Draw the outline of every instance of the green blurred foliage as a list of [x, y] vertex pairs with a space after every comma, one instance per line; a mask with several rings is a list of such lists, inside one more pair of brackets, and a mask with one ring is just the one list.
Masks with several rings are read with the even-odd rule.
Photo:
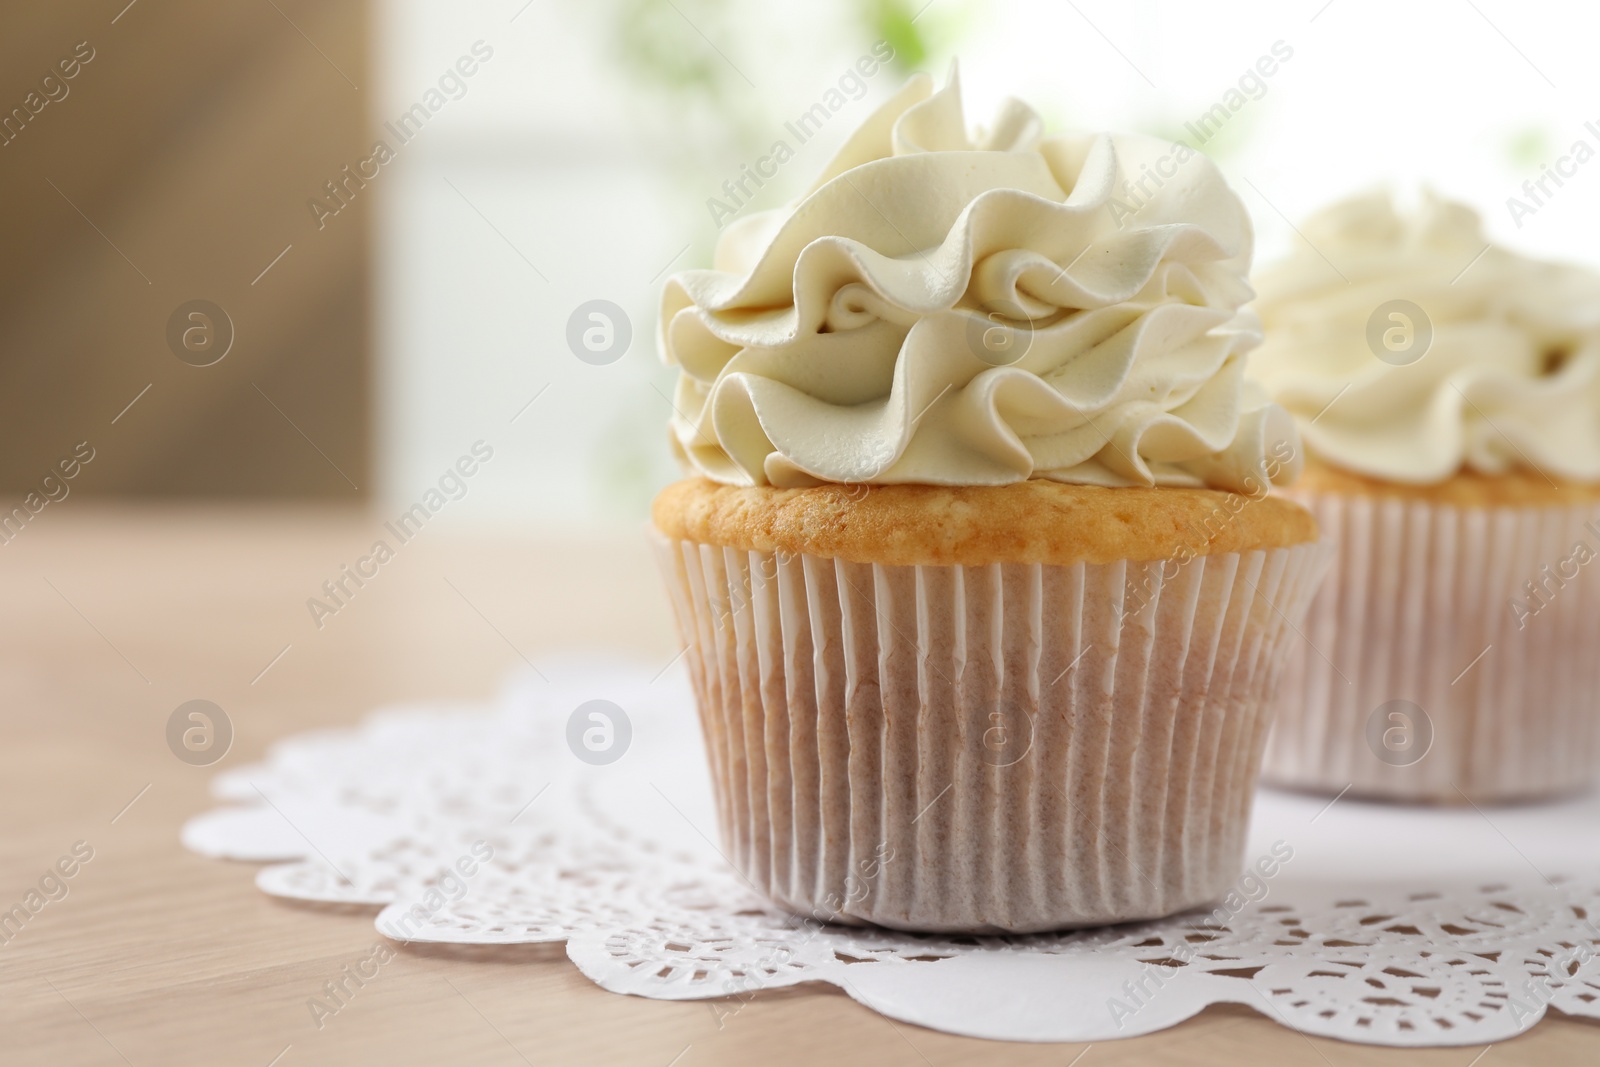
[[863, 4], [864, 23], [873, 37], [887, 42], [894, 49], [894, 66], [901, 71], [920, 69], [928, 54], [928, 45], [916, 23], [917, 13], [903, 0], [869, 0]]
[[616, 48], [624, 62], [624, 72], [645, 82], [681, 92], [701, 92], [719, 96], [727, 65], [709, 49], [684, 47], [693, 30], [690, 20], [719, 21], [727, 8], [727, 0], [675, 0], [686, 11], [659, 0], [621, 0], [615, 20]]
[[666, 114], [686, 117], [697, 112], [711, 111], [719, 117], [722, 130], [737, 141], [750, 139], [762, 113], [747, 80], [726, 54], [735, 47], [731, 30], [736, 6], [729, 0], [613, 0], [610, 21], [610, 47], [621, 75], [636, 84], [648, 103], [666, 106]]
[[1512, 133], [1506, 140], [1504, 149], [1507, 160], [1518, 171], [1535, 169], [1557, 154], [1549, 131], [1541, 127], [1527, 127]]
[[893, 69], [903, 76], [915, 71], [929, 69], [930, 64], [944, 65], [954, 54], [960, 43], [970, 37], [984, 6], [972, 0], [859, 0], [860, 20], [870, 42], [885, 40], [894, 50]]

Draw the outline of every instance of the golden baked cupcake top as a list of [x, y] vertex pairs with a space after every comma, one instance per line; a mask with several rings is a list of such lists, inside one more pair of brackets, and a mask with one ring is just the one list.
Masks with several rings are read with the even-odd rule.
[[1506, 506], [1535, 507], [1580, 505], [1600, 501], [1600, 483], [1555, 482], [1536, 471], [1517, 469], [1504, 474], [1490, 475], [1464, 470], [1441, 482], [1419, 485], [1400, 483], [1353, 473], [1311, 458], [1294, 487], [1295, 492], [1321, 492], [1348, 496], [1395, 497], [1460, 508], [1484, 508]]
[[1289, 546], [1316, 540], [1316, 523], [1303, 507], [1277, 496], [1252, 497], [1213, 490], [1170, 488], [1112, 488], [1067, 484], [1037, 479], [1000, 486], [823, 486], [793, 489], [726, 486], [702, 477], [671, 484], [657, 497], [653, 509], [654, 526], [669, 538], [750, 551], [813, 555], [883, 565], [975, 566], [996, 563], [1086, 564], [1173, 559]]

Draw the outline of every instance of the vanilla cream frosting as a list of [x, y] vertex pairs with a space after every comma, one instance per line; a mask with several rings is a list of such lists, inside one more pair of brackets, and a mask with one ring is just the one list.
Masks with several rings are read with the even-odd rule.
[[[1297, 419], [1310, 454], [1340, 468], [1409, 485], [1438, 483], [1465, 469], [1490, 475], [1531, 468], [1567, 481], [1600, 482], [1600, 274], [1577, 267], [1533, 260], [1489, 244], [1474, 210], [1427, 193], [1414, 211], [1402, 211], [1387, 192], [1374, 192], [1338, 203], [1317, 214], [1300, 229], [1305, 239], [1285, 261], [1257, 273], [1258, 311], [1266, 327], [1266, 342], [1252, 357], [1252, 372]], [[1401, 299], [1422, 310], [1391, 321], [1398, 330], [1431, 331], [1431, 343], [1412, 361], [1381, 358], [1368, 339], [1369, 322], [1380, 307]]]
[[1037, 478], [1109, 486], [1205, 486], [1258, 493], [1299, 473], [1300, 448], [1292, 418], [1244, 377], [1246, 352], [1261, 341], [1247, 280], [1253, 237], [1247, 212], [1210, 161], [1186, 146], [1140, 136], [1075, 133], [1044, 136], [1039, 116], [1018, 101], [1007, 101], [989, 129], [968, 136], [954, 70], [942, 91], [917, 75], [853, 134], [809, 191], [790, 207], [731, 222], [717, 245], [713, 267], [671, 277], [663, 294], [659, 341], [665, 360], [680, 367], [671, 437], [687, 468], [729, 485], [804, 486], [821, 482], [992, 485]]

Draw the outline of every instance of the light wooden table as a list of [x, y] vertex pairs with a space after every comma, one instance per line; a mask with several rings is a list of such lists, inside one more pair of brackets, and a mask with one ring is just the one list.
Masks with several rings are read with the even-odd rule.
[[[1184, 1025], [1146, 1038], [1084, 1046], [984, 1043], [890, 1022], [826, 986], [762, 995], [722, 1023], [708, 1006], [613, 996], [583, 979], [555, 946], [482, 954], [406, 949], [318, 1031], [305, 1002], [376, 940], [369, 913], [290, 906], [255, 890], [252, 868], [189, 855], [176, 836], [183, 819], [209, 806], [205, 785], [215, 770], [257, 758], [274, 738], [316, 726], [351, 723], [377, 703], [395, 700], [488, 696], [519, 658], [601, 646], [665, 664], [677, 650], [643, 537], [525, 540], [436, 523], [408, 546], [318, 632], [304, 600], [377, 537], [379, 519], [361, 512], [108, 507], [72, 498], [51, 506], [13, 542], [0, 547], [0, 681], [5, 719], [0, 741], [0, 908], [9, 908], [78, 840], [95, 848], [63, 900], [49, 904], [0, 951], [0, 1064], [185, 1065], [616, 1063], [684, 1067], [715, 1063], [1030, 1064], [1305, 1064], [1551, 1065], [1600, 1062], [1600, 1027], [1558, 1017], [1476, 1059], [1482, 1048], [1399, 1052], [1302, 1037], [1242, 1009], [1211, 1009]], [[186, 766], [166, 749], [164, 725], [177, 704], [200, 696], [224, 707], [238, 731], [232, 751], [215, 769]]]

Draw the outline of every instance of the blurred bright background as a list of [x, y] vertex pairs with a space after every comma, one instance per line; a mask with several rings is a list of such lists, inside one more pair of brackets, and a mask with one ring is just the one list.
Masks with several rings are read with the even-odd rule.
[[[672, 375], [655, 356], [655, 300], [668, 272], [706, 264], [718, 230], [706, 202], [761, 154], [880, 40], [895, 53], [740, 213], [780, 204], [808, 183], [841, 140], [913, 69], [943, 76], [959, 56], [970, 122], [981, 123], [1007, 93], [1032, 102], [1052, 127], [1129, 128], [1198, 143], [1189, 128], [1266, 55], [1290, 53], [1269, 78], [1245, 81], [1223, 129], [1206, 143], [1253, 211], [1263, 260], [1298, 240], [1290, 224], [1333, 198], [1383, 182], [1409, 193], [1423, 183], [1480, 207], [1492, 236], [1527, 251], [1600, 264], [1600, 164], [1584, 169], [1519, 228], [1505, 201], [1581, 138], [1600, 148], [1593, 42], [1600, 16], [1591, 5], [1483, 0], [1179, 3], [934, 0], [655, 0], [282, 2], [219, 15], [194, 3], [138, 5], [87, 35], [65, 9], [33, 12], [10, 42], [4, 100], [16, 100], [82, 35], [99, 49], [63, 99], [0, 152], [10, 217], [0, 415], [4, 481], [19, 489], [149, 383], [150, 393], [102, 437], [104, 459], [80, 481], [84, 493], [296, 497], [373, 502], [388, 515], [410, 506], [477, 439], [496, 450], [446, 521], [527, 523], [577, 530], [642, 522], [653, 491], [675, 475], [664, 435]], [[172, 359], [162, 333], [169, 312], [188, 298], [214, 299], [235, 319], [237, 345], [221, 363], [199, 370]], [[566, 335], [575, 308], [602, 299], [625, 310], [633, 337], [621, 359], [599, 366], [575, 358]], [[320, 226], [308, 203], [383, 136], [397, 155]], [[445, 100], [403, 146], [384, 130], [442, 84]], [[470, 56], [471, 76], [446, 76]]]

